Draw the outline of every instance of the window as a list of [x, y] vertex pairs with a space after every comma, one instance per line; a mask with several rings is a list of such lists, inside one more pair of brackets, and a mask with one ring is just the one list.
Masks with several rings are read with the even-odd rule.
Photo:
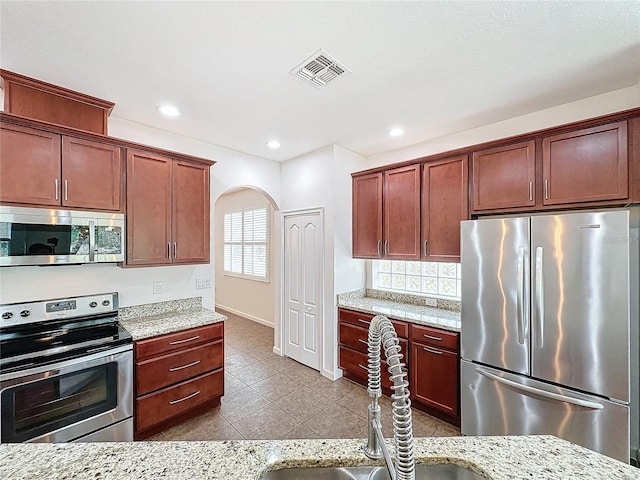
[[461, 283], [460, 264], [454, 263], [383, 260], [372, 260], [372, 274], [373, 278], [372, 285], [374, 289], [387, 290], [442, 298], [460, 299]]
[[224, 214], [224, 270], [225, 274], [261, 280], [268, 281], [268, 215], [267, 208], [261, 208], [228, 213]]

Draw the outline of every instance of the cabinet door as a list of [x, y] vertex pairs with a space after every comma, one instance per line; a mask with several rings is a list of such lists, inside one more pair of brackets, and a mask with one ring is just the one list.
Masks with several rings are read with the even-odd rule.
[[382, 199], [383, 189], [383, 179], [382, 172], [353, 178], [352, 195], [352, 219], [353, 257], [362, 258], [380, 258], [382, 254], [382, 245], [383, 203]]
[[383, 253], [387, 258], [408, 260], [420, 258], [420, 164], [384, 171], [384, 213], [383, 217], [384, 235]]
[[410, 382], [413, 397], [424, 404], [453, 416], [458, 416], [458, 379], [459, 372], [458, 355], [454, 353], [418, 343], [412, 342], [410, 359], [411, 363], [410, 374], [411, 378]]
[[535, 141], [524, 142], [473, 153], [471, 170], [473, 191], [472, 192], [472, 210], [477, 211], [506, 208], [535, 206]]
[[468, 188], [467, 179], [468, 159], [466, 155], [452, 159], [424, 164], [423, 169], [422, 192], [422, 259], [437, 261], [460, 261], [460, 221], [468, 219]]
[[118, 211], [121, 207], [120, 199], [121, 195], [122, 181], [121, 151], [120, 147], [87, 140], [83, 140], [71, 137], [62, 137], [62, 204], [66, 206]]
[[210, 251], [209, 234], [210, 230], [209, 171], [210, 167], [181, 161], [173, 161], [172, 181], [172, 255], [174, 263], [209, 263]]
[[548, 137], [543, 139], [543, 153], [544, 205], [551, 205], [590, 201], [628, 199], [627, 121], [606, 125]]
[[127, 255], [127, 265], [143, 265], [166, 264], [170, 263], [171, 205], [171, 159], [163, 156], [137, 151], [128, 150], [127, 155]]
[[25, 127], [3, 124], [0, 128], [0, 201], [39, 205], [56, 206], [60, 205], [60, 164], [61, 160], [60, 141], [60, 135]]

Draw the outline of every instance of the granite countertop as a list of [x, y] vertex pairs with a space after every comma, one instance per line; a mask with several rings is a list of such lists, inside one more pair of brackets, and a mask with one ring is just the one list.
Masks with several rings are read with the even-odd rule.
[[403, 302], [398, 300], [384, 299], [358, 295], [338, 295], [338, 306], [341, 307], [375, 315], [380, 314], [394, 319], [401, 320], [411, 323], [433, 327], [455, 332], [460, 332], [461, 327], [460, 312], [447, 309], [430, 307], [423, 305], [417, 305]]
[[[256, 480], [263, 472], [289, 467], [349, 466], [372, 465], [362, 452], [363, 439], [348, 440], [227, 441], [219, 442], [155, 442], [44, 444], [0, 444], [0, 478], [25, 480], [62, 479], [156, 480], [165, 478], [175, 480]], [[492, 480], [547, 480], [570, 479], [609, 480], [640, 480], [640, 470], [558, 438], [549, 436], [521, 436], [517, 437], [432, 437], [415, 439], [415, 447], [417, 463], [453, 463], [470, 467]]]
[[228, 318], [224, 315], [201, 307], [201, 297], [194, 298], [127, 307], [120, 309], [118, 319], [122, 325], [131, 335], [134, 341], [210, 324], [218, 323]]

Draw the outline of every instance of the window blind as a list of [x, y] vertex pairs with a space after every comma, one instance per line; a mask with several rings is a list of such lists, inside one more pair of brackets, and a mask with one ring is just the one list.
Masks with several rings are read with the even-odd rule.
[[268, 213], [266, 208], [255, 209], [226, 213], [224, 217], [224, 272], [232, 274], [254, 278], [268, 279]]

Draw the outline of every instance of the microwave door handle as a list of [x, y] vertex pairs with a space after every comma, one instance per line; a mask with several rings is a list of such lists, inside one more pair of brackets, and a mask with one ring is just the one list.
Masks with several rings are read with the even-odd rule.
[[535, 296], [537, 327], [537, 338], [536, 343], [538, 348], [543, 348], [544, 344], [544, 289], [543, 266], [543, 247], [536, 247], [535, 266]]
[[89, 261], [94, 263], [95, 259], [95, 252], [96, 248], [95, 239], [95, 221], [91, 220], [89, 222]]
[[603, 409], [604, 407], [601, 403], [585, 400], [544, 390], [504, 378], [478, 367], [476, 368], [476, 372], [484, 376], [497, 382], [525, 392], [551, 399], [587, 408], [599, 410]]

